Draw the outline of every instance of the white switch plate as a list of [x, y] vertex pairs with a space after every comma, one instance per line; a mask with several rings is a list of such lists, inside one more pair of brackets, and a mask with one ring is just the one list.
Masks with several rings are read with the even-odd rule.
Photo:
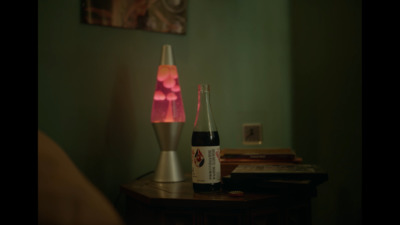
[[246, 145], [258, 145], [262, 144], [262, 128], [261, 123], [247, 123], [243, 124], [243, 144]]

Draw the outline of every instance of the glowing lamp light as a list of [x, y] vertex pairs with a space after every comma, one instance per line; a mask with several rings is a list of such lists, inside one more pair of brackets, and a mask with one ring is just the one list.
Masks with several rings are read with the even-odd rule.
[[173, 61], [172, 49], [170, 45], [163, 45], [162, 51], [161, 62], [158, 67], [155, 92], [154, 91], [151, 115], [151, 120], [161, 151], [158, 161], [153, 180], [157, 182], [179, 182], [184, 180], [184, 177], [180, 167], [179, 161], [176, 153], [176, 149], [182, 128], [185, 121], [185, 115], [181, 92], [181, 87], [179, 83], [177, 69]]
[[153, 98], [152, 112], [151, 117], [151, 122], [155, 123], [164, 122], [185, 122], [185, 115], [181, 93], [181, 89], [179, 83], [177, 70], [175, 65], [159, 65], [158, 69], [157, 78], [157, 82], [156, 87]]

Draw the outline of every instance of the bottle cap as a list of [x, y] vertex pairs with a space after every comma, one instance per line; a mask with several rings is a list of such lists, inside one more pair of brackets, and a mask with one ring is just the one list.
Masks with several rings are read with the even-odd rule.
[[209, 92], [210, 90], [210, 85], [208, 84], [199, 84], [198, 86], [198, 90], [204, 92]]
[[244, 192], [243, 191], [235, 190], [234, 191], [230, 191], [229, 194], [229, 196], [236, 197], [240, 197], [244, 196]]

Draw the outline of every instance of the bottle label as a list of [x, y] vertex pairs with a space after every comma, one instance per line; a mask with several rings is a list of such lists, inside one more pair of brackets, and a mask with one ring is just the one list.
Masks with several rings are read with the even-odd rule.
[[220, 146], [192, 146], [192, 179], [194, 183], [216, 183], [221, 182], [221, 178], [220, 155]]

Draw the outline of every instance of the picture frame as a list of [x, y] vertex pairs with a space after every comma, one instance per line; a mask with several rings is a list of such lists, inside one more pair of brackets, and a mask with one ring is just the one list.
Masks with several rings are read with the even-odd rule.
[[175, 34], [182, 35], [186, 34], [187, 26], [187, 10], [188, 0], [81, 0], [81, 12], [80, 19], [81, 23], [86, 24], [118, 28], [143, 30], [146, 31]]

